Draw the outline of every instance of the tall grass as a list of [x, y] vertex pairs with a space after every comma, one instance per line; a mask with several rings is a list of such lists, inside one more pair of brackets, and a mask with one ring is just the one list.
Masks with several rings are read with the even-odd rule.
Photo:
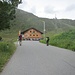
[[9, 59], [14, 52], [16, 48], [14, 44], [13, 45], [13, 41], [12, 43], [8, 42], [0, 42], [0, 73], [2, 71], [5, 64]]
[[[69, 30], [71, 31], [64, 32], [56, 35], [50, 38], [50, 40], [49, 44], [55, 46], [67, 49], [74, 51], [75, 51], [75, 30]], [[39, 42], [46, 43], [46, 41], [44, 40], [42, 40]]]
[[10, 58], [16, 49], [16, 47], [14, 43], [15, 40], [16, 42], [17, 37], [18, 33], [17, 35], [18, 32], [16, 32], [9, 30], [2, 30], [4, 31], [0, 31], [0, 36], [2, 37], [2, 41], [0, 41], [0, 71], [2, 71], [4, 66], [6, 63]]

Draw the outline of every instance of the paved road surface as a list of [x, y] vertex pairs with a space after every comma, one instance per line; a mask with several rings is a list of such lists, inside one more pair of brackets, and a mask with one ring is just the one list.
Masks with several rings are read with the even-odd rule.
[[18, 46], [18, 47], [15, 53], [12, 57], [9, 62], [6, 66], [2, 73], [0, 74], [3, 75], [75, 75], [75, 52], [74, 52], [67, 50], [51, 46], [47, 46], [44, 44], [42, 44], [36, 41], [24, 41], [22, 45], [23, 46]]

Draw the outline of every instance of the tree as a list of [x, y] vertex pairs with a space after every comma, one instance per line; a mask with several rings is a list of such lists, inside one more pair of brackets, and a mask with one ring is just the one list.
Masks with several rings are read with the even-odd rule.
[[15, 17], [15, 10], [18, 5], [19, 4], [23, 1], [21, 0], [0, 0], [0, 30], [7, 29], [5, 28], [10, 28], [10, 20], [13, 20]]

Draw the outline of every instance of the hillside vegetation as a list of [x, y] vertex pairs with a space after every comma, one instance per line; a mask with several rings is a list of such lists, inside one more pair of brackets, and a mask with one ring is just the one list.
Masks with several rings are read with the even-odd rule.
[[11, 22], [11, 29], [13, 30], [14, 28], [14, 31], [22, 30], [22, 31], [27, 29], [33, 27], [37, 29], [38, 29], [43, 32], [44, 24], [43, 26], [43, 21], [45, 21], [46, 28], [46, 32], [53, 31], [59, 31], [57, 30], [62, 31], [67, 31], [67, 30], [75, 28], [75, 20], [67, 19], [52, 19], [44, 18], [40, 18], [36, 16], [31, 13], [26, 12], [22, 10], [17, 9], [16, 12], [16, 16], [15, 20]]
[[75, 51], [75, 30], [71, 30], [60, 34], [56, 36], [53, 36], [55, 37], [51, 39], [50, 44], [56, 46], [63, 48], [69, 49]]
[[[59, 34], [55, 34], [53, 37], [49, 36], [50, 38], [49, 44], [55, 46], [67, 49], [74, 51], [75, 51], [75, 30], [70, 30]], [[42, 40], [39, 42], [46, 43], [46, 41], [44, 40]]]

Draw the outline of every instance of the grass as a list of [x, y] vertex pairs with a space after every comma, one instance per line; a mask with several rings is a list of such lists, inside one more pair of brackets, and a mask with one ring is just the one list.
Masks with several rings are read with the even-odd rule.
[[[72, 30], [58, 34], [53, 35], [55, 36], [48, 36], [50, 37], [50, 41], [49, 44], [55, 46], [62, 48], [68, 49], [74, 51], [75, 51], [75, 30]], [[40, 42], [45, 43], [47, 42], [44, 40], [40, 40]], [[49, 33], [49, 35], [50, 35], [50, 34]]]
[[9, 60], [11, 56], [14, 52], [16, 49], [16, 47], [13, 43], [12, 41], [12, 43], [8, 42], [3, 42], [5, 41], [1, 42], [0, 43], [0, 73], [2, 71], [4, 66], [8, 60]]
[[16, 46], [15, 46], [14, 42], [17, 41], [18, 37], [18, 31], [14, 31], [14, 29], [12, 30], [7, 30], [9, 29], [1, 31], [0, 32], [0, 37], [2, 37], [2, 41], [0, 41], [0, 71], [1, 73], [5, 65], [11, 57], [15, 51], [16, 50]]

